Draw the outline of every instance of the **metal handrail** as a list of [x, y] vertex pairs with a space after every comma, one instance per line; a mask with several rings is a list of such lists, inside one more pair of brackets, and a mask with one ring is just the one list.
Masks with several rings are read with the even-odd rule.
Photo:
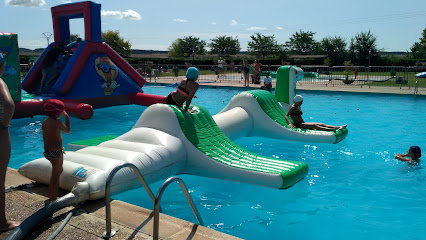
[[104, 232], [103, 238], [109, 239], [115, 235], [115, 230], [111, 230], [111, 216], [110, 195], [110, 185], [115, 174], [121, 169], [126, 167], [130, 167], [135, 173], [138, 177], [143, 186], [154, 203], [155, 203], [155, 199], [152, 191], [146, 183], [142, 176], [142, 175], [139, 170], [134, 164], [128, 163], [124, 163], [114, 168], [109, 175], [106, 181], [105, 192], [105, 199], [106, 219], [106, 232]]
[[158, 240], [159, 236], [159, 219], [160, 201], [163, 193], [170, 183], [174, 182], [178, 182], [180, 185], [197, 219], [200, 225], [204, 226], [202, 225], [204, 224], [198, 211], [192, 200], [191, 196], [190, 196], [185, 184], [181, 178], [175, 176], [167, 179], [161, 186], [157, 193], [154, 204], [154, 221], [153, 238], [154, 240]]

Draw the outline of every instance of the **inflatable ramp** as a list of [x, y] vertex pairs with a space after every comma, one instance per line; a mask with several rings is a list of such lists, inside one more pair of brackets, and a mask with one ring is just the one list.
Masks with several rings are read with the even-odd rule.
[[258, 136], [295, 141], [327, 143], [337, 143], [345, 139], [348, 133], [348, 129], [344, 129], [335, 131], [327, 131], [311, 130], [296, 128], [290, 128], [285, 119], [286, 112], [271, 93], [267, 91], [257, 90], [254, 90], [240, 93], [233, 97], [227, 106], [219, 113], [213, 117], [218, 126], [232, 139], [247, 136]]
[[[96, 199], [104, 197], [106, 179], [113, 168], [126, 162], [136, 165], [143, 175], [148, 184], [178, 174], [190, 174], [236, 181], [282, 189], [288, 188], [304, 178], [308, 171], [307, 163], [282, 160], [263, 157], [243, 149], [231, 141], [218, 127], [206, 109], [200, 106], [191, 106], [197, 113], [191, 114], [182, 111], [176, 107], [162, 104], [155, 104], [145, 110], [133, 128], [128, 132], [114, 139], [106, 141], [96, 146], [87, 147], [74, 152], [68, 151], [64, 156], [63, 172], [60, 178], [60, 187], [69, 191], [74, 188], [74, 192], [80, 186], [88, 186], [89, 189], [87, 199]], [[50, 179], [51, 165], [47, 159], [39, 158], [24, 165], [19, 169], [19, 173], [33, 180], [43, 183], [48, 184]], [[124, 191], [140, 186], [136, 176], [131, 169], [121, 169], [116, 175], [111, 185], [111, 192], [115, 193]]]
[[[192, 157], [188, 157], [188, 164], [185, 170], [188, 173], [210, 177], [218, 177], [230, 180], [240, 181], [272, 187], [281, 188], [287, 188], [292, 186], [306, 175], [308, 169], [305, 163], [277, 159], [264, 157], [248, 151], [240, 147], [224, 134], [214, 121], [209, 112], [203, 106], [196, 105], [192, 108], [197, 110], [197, 114], [189, 114], [183, 113], [180, 109], [175, 106], [171, 106], [176, 114], [178, 118], [181, 128], [186, 137], [199, 151], [198, 156], [201, 152], [204, 156], [199, 159]], [[212, 159], [218, 164], [211, 164]]]

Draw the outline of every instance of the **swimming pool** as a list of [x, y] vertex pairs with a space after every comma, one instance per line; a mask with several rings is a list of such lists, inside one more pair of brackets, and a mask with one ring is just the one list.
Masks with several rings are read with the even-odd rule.
[[[189, 189], [207, 227], [246, 239], [424, 239], [425, 232], [423, 224], [426, 219], [426, 173], [421, 164], [416, 166], [394, 160], [393, 155], [398, 152], [406, 152], [409, 146], [415, 144], [425, 149], [426, 143], [424, 123], [426, 114], [426, 97], [401, 96], [385, 94], [370, 94], [304, 91], [297, 91], [305, 97], [303, 107], [305, 120], [324, 122], [337, 125], [347, 123], [350, 132], [346, 139], [338, 144], [313, 144], [263, 138], [243, 138], [235, 142], [249, 150], [265, 156], [307, 162], [310, 168], [306, 178], [288, 190], [277, 190], [239, 183], [193, 176], [181, 175]], [[64, 135], [64, 143], [109, 134], [122, 134], [131, 128], [145, 107], [130, 105], [95, 110], [93, 119], [85, 121], [71, 118], [71, 134]], [[43, 147], [41, 131], [42, 115], [32, 118], [12, 120], [12, 155], [9, 167], [18, 168], [24, 163], [42, 156]], [[172, 184], [163, 195], [162, 206], [164, 213], [190, 221], [197, 222], [178, 185]], [[214, 115], [221, 110], [240, 89], [202, 88], [197, 93], [198, 98], [192, 101], [202, 104]], [[112, 197], [151, 209], [154, 205], [141, 188]], [[146, 87], [144, 92], [163, 95], [167, 94], [174, 88], [160, 87]], [[155, 193], [161, 182], [150, 185]]]

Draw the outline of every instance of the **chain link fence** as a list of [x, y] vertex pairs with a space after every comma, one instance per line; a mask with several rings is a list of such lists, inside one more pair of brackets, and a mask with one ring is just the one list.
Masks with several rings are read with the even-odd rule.
[[[298, 84], [332, 85], [331, 86], [339, 85], [346, 86], [373, 87], [378, 87], [382, 86], [387, 87], [406, 88], [410, 89], [415, 87], [417, 82], [418, 88], [426, 88], [426, 79], [416, 78], [415, 74], [421, 72], [426, 71], [426, 67], [379, 66], [366, 67], [362, 66], [336, 66], [332, 67], [320, 66], [301, 66], [305, 73], [305, 77]], [[229, 65], [223, 68], [221, 72], [216, 65], [199, 65], [195, 66], [200, 70], [199, 82], [244, 82], [243, 66], [239, 65]], [[168, 64], [152, 65], [137, 64], [132, 66], [148, 81], [156, 82], [160, 78], [182, 79], [185, 75], [186, 69], [191, 65], [172, 65]], [[276, 78], [276, 72], [280, 65], [263, 65], [260, 73], [258, 77], [258, 81], [262, 81], [268, 71], [275, 82]], [[255, 82], [253, 71], [251, 68], [250, 73], [250, 82]]]

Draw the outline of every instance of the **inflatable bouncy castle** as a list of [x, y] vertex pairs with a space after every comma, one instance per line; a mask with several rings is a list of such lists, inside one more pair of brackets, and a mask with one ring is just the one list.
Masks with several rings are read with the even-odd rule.
[[[154, 103], [164, 103], [165, 97], [156, 95], [144, 94], [141, 89], [146, 82], [125, 60], [110, 47], [102, 42], [101, 23], [101, 5], [91, 2], [81, 2], [56, 6], [51, 8], [54, 34], [54, 42], [48, 46], [30, 70], [22, 83], [22, 88], [29, 93], [40, 95], [36, 99], [18, 104], [14, 118], [33, 116], [43, 113], [43, 100], [54, 98], [62, 100], [70, 114], [83, 119], [90, 119], [93, 113], [93, 108], [125, 104], [131, 104], [150, 105]], [[76, 18], [84, 18], [85, 35], [84, 40], [80, 41], [74, 51], [65, 52], [65, 47], [71, 43], [69, 21]], [[58, 47], [60, 51], [53, 66], [46, 66], [44, 61], [53, 55], [50, 51], [57, 51]], [[43, 68], [46, 75], [44, 84], [41, 84], [43, 76]], [[58, 77], [53, 77], [54, 73]]]

